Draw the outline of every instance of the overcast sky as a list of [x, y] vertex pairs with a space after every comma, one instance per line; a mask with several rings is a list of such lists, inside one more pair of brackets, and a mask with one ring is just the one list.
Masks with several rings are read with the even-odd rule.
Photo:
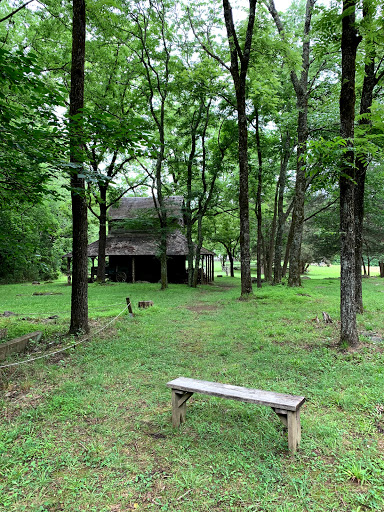
[[[246, 12], [244, 12], [244, 8], [249, 8], [249, 0], [230, 0], [235, 20], [245, 19], [246, 15]], [[274, 0], [276, 8], [278, 12], [284, 11], [290, 6], [293, 0]], [[330, 0], [317, 0], [318, 4], [326, 5], [330, 5]]]

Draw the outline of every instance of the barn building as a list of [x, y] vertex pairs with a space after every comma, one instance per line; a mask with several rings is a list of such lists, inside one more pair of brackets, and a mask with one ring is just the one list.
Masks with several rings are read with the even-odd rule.
[[[160, 262], [158, 258], [159, 248], [159, 221], [152, 197], [126, 197], [121, 199], [118, 206], [109, 208], [108, 236], [106, 240], [107, 276], [114, 280], [134, 283], [138, 281], [159, 282], [161, 271]], [[183, 212], [183, 198], [179, 196], [173, 196], [165, 199], [169, 229], [167, 240], [167, 249], [168, 281], [172, 283], [185, 283], [187, 279], [187, 265], [188, 247], [187, 240], [180, 230], [184, 227]], [[201, 268], [204, 282], [212, 282], [214, 278], [214, 253], [202, 248], [201, 253]], [[88, 255], [92, 261], [91, 278], [95, 276], [97, 272], [95, 265], [98, 253], [98, 240], [88, 245]], [[72, 254], [70, 253], [66, 255], [69, 265]]]

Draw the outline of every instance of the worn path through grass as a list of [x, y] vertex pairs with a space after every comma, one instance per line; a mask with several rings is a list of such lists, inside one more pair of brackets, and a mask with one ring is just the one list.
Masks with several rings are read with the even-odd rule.
[[[136, 315], [122, 317], [101, 336], [60, 356], [2, 371], [2, 412], [0, 440], [0, 511], [126, 512], [130, 510], [221, 511], [356, 511], [384, 509], [384, 408], [383, 397], [384, 321], [381, 313], [384, 303], [384, 280], [364, 279], [366, 312], [358, 318], [362, 343], [358, 350], [343, 352], [337, 349], [339, 284], [337, 279], [309, 279], [298, 289], [263, 286], [249, 302], [237, 301], [240, 291], [238, 279], [221, 278], [212, 286], [203, 286], [194, 291], [178, 284], [161, 293], [157, 285], [139, 284], [134, 285], [90, 286], [90, 303], [96, 309], [117, 303], [110, 310], [93, 312], [93, 322], [99, 326], [118, 313], [127, 296], [131, 297]], [[199, 395], [192, 397], [187, 406], [187, 421], [178, 431], [171, 428], [170, 392], [164, 384], [179, 375], [307, 396], [302, 412], [302, 449], [294, 457], [287, 452], [287, 433], [269, 408]], [[51, 297], [61, 312], [69, 305], [68, 288], [61, 283], [45, 285], [47, 293], [60, 291], [64, 295], [30, 296], [31, 284], [0, 288], [1, 310], [15, 311], [19, 301], [40, 319], [46, 297]], [[51, 324], [14, 317], [3, 320], [14, 333], [35, 324], [45, 328], [43, 343], [65, 331], [68, 320], [64, 315]], [[139, 311], [135, 306], [138, 300], [154, 300], [154, 307]], [[328, 312], [335, 323], [326, 325], [321, 320], [322, 311]], [[18, 293], [26, 293], [26, 299], [16, 298]]]

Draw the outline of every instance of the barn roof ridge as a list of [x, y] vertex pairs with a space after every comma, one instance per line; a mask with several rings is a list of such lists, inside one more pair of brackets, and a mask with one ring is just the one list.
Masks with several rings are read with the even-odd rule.
[[[136, 218], [139, 214], [141, 210], [146, 210], [156, 212], [154, 199], [152, 196], [142, 197], [132, 196], [134, 197], [122, 197], [117, 207], [113, 206], [109, 209], [108, 216], [110, 220], [119, 220]], [[167, 211], [168, 215], [178, 218], [182, 221], [183, 215], [183, 208], [184, 200], [183, 196], [169, 196], [164, 199], [164, 205]], [[157, 198], [155, 198], [156, 202]]]

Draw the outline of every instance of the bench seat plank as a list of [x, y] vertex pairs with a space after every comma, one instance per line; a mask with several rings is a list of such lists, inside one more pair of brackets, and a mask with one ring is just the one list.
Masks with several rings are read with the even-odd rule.
[[188, 378], [180, 377], [167, 383], [168, 387], [174, 390], [178, 390], [188, 392], [199, 393], [241, 401], [263, 405], [288, 411], [297, 411], [305, 401], [305, 397], [272, 392], [268, 391], [247, 388], [239, 386], [199, 380]]

